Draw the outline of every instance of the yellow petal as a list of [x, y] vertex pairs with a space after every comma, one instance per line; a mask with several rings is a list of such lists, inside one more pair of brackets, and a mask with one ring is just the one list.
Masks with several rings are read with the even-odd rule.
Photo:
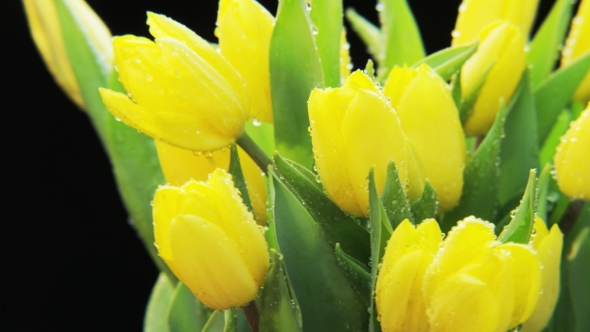
[[480, 43], [477, 51], [463, 67], [461, 74], [461, 80], [462, 90], [468, 94], [476, 88], [475, 83], [480, 75], [492, 65], [485, 82], [481, 89], [470, 116], [465, 124], [465, 133], [470, 136], [482, 135], [491, 127], [499, 107], [501, 100], [508, 104], [525, 68], [526, 63], [525, 40], [518, 27], [506, 22], [498, 22], [487, 27], [480, 35]]
[[457, 205], [461, 196], [463, 184], [463, 171], [466, 160], [466, 149], [463, 131], [456, 107], [446, 83], [431, 69], [424, 64], [416, 71], [416, 75], [410, 75], [408, 70], [401, 70], [391, 73], [389, 77], [398, 82], [406, 81], [412, 76], [411, 81], [405, 82], [396, 87], [396, 91], [402, 91], [403, 85], [407, 86], [396, 108], [396, 112], [400, 120], [403, 130], [411, 140], [424, 163], [426, 174], [437, 194], [440, 200], [440, 207], [443, 212], [451, 209]]
[[549, 231], [544, 221], [539, 217], [535, 214], [535, 220], [533, 228], [533, 234], [531, 235], [533, 247], [538, 250], [539, 246], [541, 243], [549, 233]]
[[554, 158], [555, 168], [558, 186], [563, 193], [570, 197], [575, 199], [590, 200], [590, 104], [576, 121], [571, 123], [570, 127], [562, 139], [556, 150]]
[[428, 305], [427, 313], [432, 331], [441, 332], [461, 332], [476, 331], [480, 332], [493, 331], [497, 331], [498, 317], [498, 309], [502, 304], [498, 303], [494, 295], [486, 283], [472, 276], [464, 274], [456, 274], [436, 289], [436, 292], [431, 295], [431, 301]]
[[410, 202], [414, 202], [422, 196], [427, 176], [426, 169], [423, 160], [420, 155], [412, 140], [410, 140], [405, 134], [405, 142], [407, 149], [406, 157], [408, 170], [408, 182], [410, 185], [407, 191], [407, 195]]
[[173, 260], [172, 253], [170, 247], [170, 225], [175, 217], [178, 213], [179, 193], [179, 189], [175, 187], [164, 186], [157, 188], [153, 203], [153, 217], [154, 227], [155, 243], [159, 254], [169, 266]]
[[539, 259], [543, 267], [542, 272], [542, 282], [541, 286], [542, 290], [538, 303], [529, 319], [523, 325], [523, 332], [537, 332], [542, 331], [549, 321], [552, 315], [559, 296], [560, 288], [560, 275], [561, 255], [563, 244], [563, 235], [557, 225], [553, 225], [548, 235], [536, 247]]
[[250, 101], [251, 110], [250, 115], [261, 121], [272, 122], [272, 111], [270, 95], [269, 52], [270, 41], [274, 23], [274, 18], [264, 7], [254, 0], [222, 0], [219, 5], [225, 9], [218, 11], [216, 35], [219, 39], [219, 46], [222, 54], [242, 76], [247, 84], [247, 90]]
[[245, 262], [241, 259], [240, 254], [233, 240], [227, 236], [220, 227], [194, 215], [177, 215], [170, 225], [170, 238], [171, 248], [174, 259], [174, 272], [179, 278], [195, 295], [201, 301], [209, 307], [220, 310], [243, 306], [253, 299], [258, 291], [258, 287], [251, 275]]
[[[571, 24], [570, 31], [566, 40], [562, 55], [561, 66], [565, 67], [590, 50], [590, 1], [586, 0], [582, 0], [580, 4], [576, 15]], [[590, 73], [587, 73], [582, 82], [574, 94], [574, 98], [584, 104], [590, 101]]]
[[267, 204], [266, 206], [267, 199], [265, 177], [264, 173], [262, 171], [250, 157], [242, 148], [238, 148], [240, 162], [247, 187], [249, 196], [254, 214], [259, 225], [265, 225], [267, 220]]
[[139, 130], [153, 137], [156, 137], [159, 130], [155, 122], [154, 115], [147, 109], [134, 103], [124, 94], [101, 88], [99, 90], [103, 102], [109, 111], [118, 119], [122, 121], [126, 124]]
[[371, 167], [375, 166], [375, 180], [378, 192], [382, 192], [386, 178], [387, 163], [391, 160], [395, 162], [399, 172], [399, 178], [407, 191], [408, 177], [407, 153], [404, 134], [394, 110], [388, 105], [383, 96], [371, 91], [360, 89], [355, 97], [350, 103], [342, 123], [342, 129], [343, 141], [346, 148], [344, 157], [346, 161], [353, 190], [360, 208], [364, 215], [368, 216], [368, 183], [367, 178]]
[[400, 101], [404, 95], [410, 84], [418, 74], [418, 72], [416, 69], [405, 66], [401, 67], [395, 66], [394, 67], [389, 74], [385, 85], [383, 93], [390, 99], [391, 105], [397, 111]]

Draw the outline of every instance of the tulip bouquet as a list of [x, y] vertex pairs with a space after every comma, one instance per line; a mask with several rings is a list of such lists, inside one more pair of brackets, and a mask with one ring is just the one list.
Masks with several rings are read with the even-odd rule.
[[[590, 0], [582, 0], [574, 20], [572, 0], [557, 0], [535, 36], [529, 36], [538, 0], [504, 1], [463, 0], [450, 47], [426, 56], [414, 17], [406, 0], [379, 0], [379, 27], [337, 1], [280, 0], [275, 16], [254, 0], [220, 0], [214, 41], [206, 41], [186, 26], [165, 15], [147, 12], [151, 38], [128, 35], [111, 38], [108, 28], [83, 0], [23, 0], [33, 37], [44, 60], [59, 85], [90, 118], [112, 162], [119, 189], [141, 239], [161, 273], [148, 303], [144, 331], [590, 331], [590, 158], [590, 108], [583, 109], [590, 98]], [[343, 16], [367, 46], [372, 58], [362, 70], [352, 70]]]

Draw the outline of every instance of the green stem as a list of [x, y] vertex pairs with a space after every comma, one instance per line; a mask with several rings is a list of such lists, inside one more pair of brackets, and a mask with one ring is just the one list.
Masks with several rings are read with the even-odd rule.
[[244, 132], [236, 141], [236, 142], [253, 160], [264, 173], [268, 175], [268, 166], [272, 165], [272, 161], [258, 145]]

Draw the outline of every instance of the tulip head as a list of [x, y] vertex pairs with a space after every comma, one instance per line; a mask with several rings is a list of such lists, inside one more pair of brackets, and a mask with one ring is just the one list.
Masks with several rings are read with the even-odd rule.
[[[572, 21], [570, 31], [565, 43], [565, 46], [563, 50], [561, 66], [564, 67], [575, 61], [579, 57], [590, 51], [590, 0], [583, 0], [579, 6], [576, 17]], [[575, 99], [584, 104], [590, 102], [590, 73], [587, 73], [574, 95]]]
[[116, 63], [120, 79], [130, 96], [109, 90], [100, 89], [103, 101], [116, 118], [156, 139], [171, 145], [197, 151], [213, 151], [229, 145], [242, 134], [249, 112], [249, 103], [244, 81], [227, 60], [216, 51], [214, 47], [184, 26], [166, 17], [148, 12], [148, 24], [152, 35], [156, 38], [155, 42], [140, 37], [130, 36], [115, 37], [113, 41]]
[[[76, 105], [82, 109], [86, 109], [80, 89], [68, 57], [59, 16], [54, 1], [42, 0], [23, 0], [32, 37], [47, 67], [60, 87]], [[70, 10], [76, 21], [81, 27], [98, 58], [102, 60], [104, 70], [110, 70], [113, 60], [113, 55], [110, 31], [99, 17], [84, 0], [63, 0], [64, 5]]]
[[493, 123], [502, 99], [505, 103], [509, 102], [525, 68], [526, 62], [525, 40], [523, 35], [518, 27], [508, 22], [496, 22], [483, 30], [480, 34], [480, 43], [477, 51], [464, 65], [461, 72], [461, 85], [464, 95], [471, 95], [478, 87], [478, 82], [482, 75], [488, 70], [487, 76], [475, 103], [465, 124], [465, 133], [470, 136], [484, 135]]
[[527, 332], [535, 332], [542, 331], [549, 321], [552, 315], [559, 296], [560, 286], [560, 272], [561, 256], [563, 244], [563, 235], [557, 224], [553, 225], [549, 231], [544, 221], [537, 217], [535, 217], [533, 245], [537, 252], [541, 263], [543, 267], [542, 274], [541, 292], [537, 306], [531, 316], [523, 325], [522, 331]]
[[400, 120], [402, 129], [413, 143], [417, 152], [424, 164], [426, 176], [437, 193], [442, 211], [448, 211], [457, 205], [461, 196], [463, 184], [463, 171], [466, 161], [466, 146], [463, 131], [456, 106], [454, 102], [447, 84], [428, 65], [422, 65], [418, 69], [394, 67], [390, 73], [384, 88], [384, 94], [390, 98], [391, 104]]
[[556, 150], [554, 158], [555, 169], [558, 186], [563, 193], [570, 197], [575, 199], [590, 200], [590, 103], [584, 112], [583, 111], [577, 120], [571, 123], [570, 127], [562, 139]]
[[246, 82], [246, 87], [250, 100], [250, 115], [258, 120], [271, 123], [273, 118], [270, 93], [269, 55], [270, 42], [274, 24], [274, 18], [264, 7], [254, 0], [221, 0], [219, 6], [216, 34], [219, 40], [220, 52], [239, 73]]
[[175, 274], [195, 295], [200, 301], [212, 308], [220, 310], [243, 306], [255, 298], [268, 270], [269, 258], [262, 228], [255, 223], [252, 216], [242, 202], [238, 192], [233, 185], [230, 175], [218, 168], [211, 175], [207, 182], [189, 181], [181, 187], [163, 186], [157, 189], [153, 203], [154, 228], [156, 244], [159, 254]]
[[[420, 170], [416, 163], [407, 162], [420, 157], [414, 155], [413, 149], [408, 148], [408, 139], [402, 130], [397, 115], [369, 77], [360, 71], [355, 71], [346, 80], [342, 88], [314, 89], [311, 94], [308, 103], [313, 148], [316, 168], [327, 193], [338, 206], [345, 211], [357, 216], [368, 216], [368, 185], [367, 178], [370, 168], [375, 166], [375, 179], [378, 191], [381, 192], [385, 183], [387, 163], [393, 159], [398, 169], [400, 178], [411, 200], [417, 199], [422, 193], [424, 182], [422, 175], [414, 176]], [[421, 183], [410, 183], [410, 179], [418, 179]]]
[[432, 219], [426, 220], [415, 228], [406, 218], [396, 229], [389, 240], [380, 269], [376, 285], [376, 304], [378, 312], [378, 318], [384, 331], [428, 331], [429, 324], [427, 319], [425, 302], [422, 294], [423, 277], [427, 268], [431, 263], [437, 251], [442, 240], [442, 234], [437, 222]]
[[479, 33], [488, 25], [499, 20], [505, 20], [512, 23], [519, 28], [522, 34], [527, 36], [532, 26], [539, 0], [522, 0], [518, 1], [506, 0], [497, 0], [493, 1], [483, 0], [464, 0], [460, 6], [455, 28], [452, 34], [452, 45], [458, 45], [468, 43], [473, 41], [477, 38]]

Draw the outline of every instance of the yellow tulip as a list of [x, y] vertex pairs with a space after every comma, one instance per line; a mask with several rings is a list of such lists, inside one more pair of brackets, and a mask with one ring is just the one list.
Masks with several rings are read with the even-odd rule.
[[563, 235], [557, 224], [553, 225], [550, 231], [546, 227], [545, 222], [538, 217], [535, 218], [533, 245], [537, 252], [542, 265], [542, 277], [541, 292], [538, 304], [530, 318], [522, 325], [522, 332], [535, 332], [542, 331], [549, 321], [552, 315], [559, 296], [560, 288], [560, 272], [561, 256], [563, 244]]
[[[173, 186], [181, 186], [190, 180], [203, 181], [207, 180], [208, 176], [217, 168], [228, 169], [230, 160], [230, 153], [229, 149], [224, 149], [215, 151], [209, 154], [196, 154], [192, 151], [175, 147], [156, 140], [156, 145], [159, 161], [167, 183]], [[262, 225], [266, 224], [267, 217], [266, 210], [266, 187], [263, 173], [245, 151], [238, 147], [238, 152], [249, 195], [256, 220]]]
[[[54, 0], [23, 0], [24, 5], [29, 25], [33, 39], [47, 67], [60, 87], [75, 104], [82, 109], [86, 108], [74, 73], [67, 54], [60, 21]], [[113, 60], [111, 40], [111, 35], [109, 30], [99, 17], [84, 0], [61, 0], [72, 14], [81, 27], [93, 49], [103, 61], [106, 68], [110, 69]]]
[[480, 43], [477, 51], [463, 67], [461, 74], [461, 85], [464, 95], [470, 95], [477, 87], [477, 83], [482, 74], [489, 70], [488, 74], [464, 127], [466, 135], [473, 136], [485, 134], [492, 124], [494, 120], [502, 99], [507, 104], [510, 100], [525, 68], [526, 62], [525, 39], [517, 26], [507, 22], [497, 22], [484, 29], [480, 34]]
[[154, 138], [175, 146], [197, 151], [213, 151], [229, 145], [242, 134], [249, 115], [249, 101], [244, 80], [226, 59], [216, 51], [214, 47], [184, 26], [166, 17], [148, 12], [148, 24], [152, 35], [156, 38], [155, 42], [140, 37], [126, 36], [114, 38], [115, 61], [118, 69], [120, 79], [130, 96], [109, 90], [100, 89], [103, 101], [114, 116], [131, 126]]
[[422, 291], [423, 279], [426, 269], [431, 263], [437, 251], [442, 240], [442, 234], [437, 222], [432, 219], [425, 220], [416, 229], [406, 218], [396, 229], [389, 240], [380, 269], [376, 286], [376, 304], [378, 312], [378, 318], [384, 331], [429, 331], [429, 325]]
[[424, 164], [426, 176], [437, 193], [440, 200], [440, 207], [443, 212], [451, 209], [457, 205], [461, 196], [463, 184], [463, 171], [466, 161], [466, 148], [464, 135], [457, 109], [447, 84], [427, 65], [422, 65], [419, 69], [394, 67], [390, 73], [384, 88], [384, 94], [388, 97], [400, 120], [403, 131], [414, 144]]
[[212, 308], [220, 310], [244, 306], [254, 299], [265, 278], [269, 264], [268, 248], [263, 235], [263, 229], [255, 223], [252, 216], [242, 202], [238, 192], [235, 188], [230, 175], [218, 168], [206, 182], [189, 181], [181, 187], [163, 186], [157, 189], [153, 203], [154, 232], [158, 253], [174, 273], [195, 295], [200, 301]]
[[432, 331], [505, 331], [518, 325], [530, 317], [537, 303], [541, 287], [541, 268], [539, 260], [531, 246], [512, 243], [502, 244], [495, 240], [494, 225], [473, 217], [467, 217], [450, 231], [425, 274], [423, 292], [426, 304], [428, 320]]
[[274, 18], [264, 7], [254, 0], [221, 0], [219, 6], [216, 34], [219, 40], [219, 47], [222, 54], [240, 74], [245, 81], [248, 94], [250, 98], [250, 115], [260, 121], [271, 122], [273, 118], [270, 94], [269, 51], [270, 41], [274, 24]]
[[[575, 17], [572, 21], [569, 34], [566, 40], [565, 47], [562, 53], [561, 67], [565, 67], [590, 50], [590, 1], [586, 0], [582, 0]], [[590, 101], [590, 73], [587, 73], [582, 82], [574, 94], [574, 98], [584, 104]]]
[[562, 139], [556, 150], [554, 158], [555, 168], [558, 186], [563, 193], [570, 197], [575, 199], [590, 200], [590, 103], [584, 112], [583, 111], [577, 120], [571, 123], [570, 127]]
[[[368, 185], [367, 178], [370, 168], [375, 166], [375, 179], [377, 188], [380, 193], [385, 183], [387, 163], [390, 159], [396, 163], [401, 181], [411, 201], [421, 196], [424, 183], [423, 177], [414, 173], [421, 172], [415, 161], [414, 150], [409, 147], [408, 139], [402, 130], [397, 115], [369, 77], [360, 71], [355, 71], [346, 80], [342, 88], [314, 89], [311, 94], [308, 103], [313, 148], [316, 167], [327, 194], [342, 210], [357, 216], [368, 216]], [[411, 183], [410, 179], [417, 180], [421, 183]]]
[[464, 0], [460, 6], [455, 28], [452, 34], [453, 38], [452, 43], [453, 46], [467, 43], [474, 41], [485, 27], [498, 20], [506, 20], [518, 27], [523, 35], [527, 36], [532, 26], [539, 0], [521, 0], [517, 1], [509, 0], [496, 0], [492, 1], [486, 0]]

